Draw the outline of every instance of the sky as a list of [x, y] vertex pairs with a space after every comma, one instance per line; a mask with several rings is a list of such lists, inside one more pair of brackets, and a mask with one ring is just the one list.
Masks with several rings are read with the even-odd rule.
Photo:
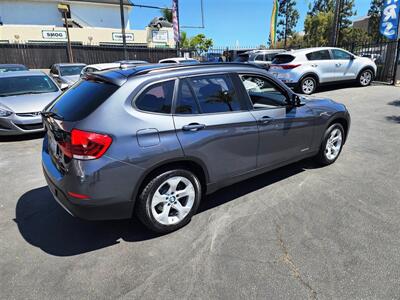
[[[207, 37], [213, 38], [214, 46], [233, 46], [238, 45], [242, 47], [255, 47], [262, 44], [267, 44], [269, 33], [269, 26], [273, 0], [203, 0], [205, 29], [197, 29], [181, 28], [185, 26], [201, 26], [200, 0], [179, 0], [179, 9], [181, 30], [186, 31], [189, 37], [203, 32]], [[129, 17], [131, 29], [143, 29], [153, 17], [161, 15], [159, 11], [155, 9], [142, 8], [134, 7]], [[297, 5], [300, 15], [299, 21], [297, 27], [297, 31], [302, 31], [305, 17], [308, 9], [308, 3], [312, 0], [297, 0]], [[135, 4], [150, 5], [164, 7], [172, 7], [172, 0], [130, 0]], [[370, 0], [355, 0], [357, 14], [354, 18], [365, 16], [369, 8]]]

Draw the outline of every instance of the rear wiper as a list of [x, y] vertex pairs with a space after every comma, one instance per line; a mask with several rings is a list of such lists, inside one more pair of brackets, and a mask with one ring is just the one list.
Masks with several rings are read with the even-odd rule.
[[42, 111], [41, 113], [42, 117], [47, 118], [51, 117], [59, 120], [63, 120], [64, 118], [58, 114], [54, 112], [50, 111]]

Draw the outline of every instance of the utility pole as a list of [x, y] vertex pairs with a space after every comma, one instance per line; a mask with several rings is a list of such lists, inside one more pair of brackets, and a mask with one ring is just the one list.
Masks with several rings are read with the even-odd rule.
[[67, 13], [69, 12], [69, 8], [68, 6], [63, 4], [59, 4], [58, 6], [58, 10], [60, 11], [64, 18], [65, 28], [66, 26], [67, 44], [67, 49], [68, 61], [71, 63], [75, 62], [74, 61], [73, 56], [71, 43], [70, 38], [68, 22]]
[[124, 59], [126, 60], [128, 59], [128, 55], [126, 45], [126, 41], [125, 24], [124, 8], [124, 4], [123, 1], [125, 0], [120, 0], [120, 11], [121, 25], [122, 37], [123, 45]]
[[338, 41], [339, 37], [340, 27], [340, 15], [343, 2], [343, 0], [336, 0], [334, 18], [333, 27], [330, 44], [334, 47], [337, 46]]

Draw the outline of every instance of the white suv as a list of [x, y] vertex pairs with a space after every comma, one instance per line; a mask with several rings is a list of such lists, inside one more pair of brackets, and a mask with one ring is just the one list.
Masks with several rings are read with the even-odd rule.
[[325, 47], [321, 48], [312, 48], [289, 51], [279, 54], [273, 60], [269, 71], [275, 76], [291, 87], [298, 88], [301, 93], [308, 94], [312, 94], [319, 85], [336, 83], [347, 81], [355, 81], [362, 86], [368, 86], [373, 80], [377, 70], [376, 64], [370, 58], [360, 57], [342, 49]]

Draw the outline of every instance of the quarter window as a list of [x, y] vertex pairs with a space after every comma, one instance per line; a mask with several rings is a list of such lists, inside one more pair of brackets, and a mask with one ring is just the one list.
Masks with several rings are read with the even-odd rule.
[[239, 111], [244, 109], [235, 90], [230, 78], [225, 75], [211, 75], [213, 76], [196, 77], [188, 79], [193, 89], [197, 99], [202, 113], [211, 113], [235, 111]]
[[137, 108], [141, 110], [150, 112], [159, 113], [163, 113], [167, 114], [171, 113], [172, 100], [175, 81], [171, 80], [165, 82], [157, 83], [149, 87], [136, 99], [135, 103]]
[[306, 54], [307, 59], [310, 60], [329, 60], [331, 59], [330, 54], [328, 50], [319, 50], [321, 51], [317, 51]]
[[350, 60], [351, 56], [350, 54], [344, 51], [336, 49], [332, 49], [333, 57], [334, 59], [343, 60]]

